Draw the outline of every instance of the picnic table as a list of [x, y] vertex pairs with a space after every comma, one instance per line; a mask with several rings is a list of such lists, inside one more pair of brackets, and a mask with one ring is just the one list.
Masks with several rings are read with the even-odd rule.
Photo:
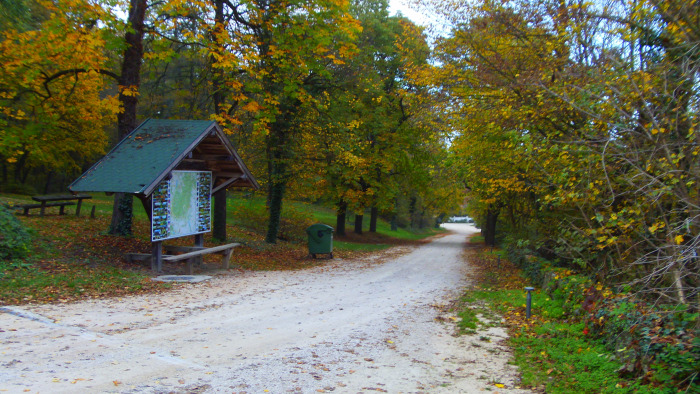
[[74, 195], [70, 194], [65, 194], [61, 195], [40, 195], [31, 197], [33, 200], [39, 202], [39, 204], [26, 204], [17, 207], [24, 209], [24, 214], [27, 215], [30, 209], [40, 209], [40, 216], [44, 216], [46, 207], [56, 206], [60, 207], [60, 215], [64, 214], [64, 206], [76, 205], [75, 200], [77, 200], [76, 212], [76, 216], [80, 215], [82, 200], [92, 198], [92, 196], [85, 194], [78, 194]]

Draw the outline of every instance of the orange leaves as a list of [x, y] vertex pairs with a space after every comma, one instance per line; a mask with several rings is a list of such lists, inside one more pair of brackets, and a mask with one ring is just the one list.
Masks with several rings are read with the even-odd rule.
[[263, 107], [253, 100], [254, 101], [250, 101], [244, 105], [243, 105], [242, 109], [248, 112], [252, 112], [254, 113], [260, 111]]
[[118, 106], [114, 98], [103, 93], [106, 81], [105, 75], [101, 73], [107, 61], [105, 48], [107, 34], [101, 29], [89, 26], [107, 14], [96, 4], [78, 0], [66, 0], [59, 9], [51, 2], [40, 2], [37, 6], [47, 8], [48, 19], [42, 22], [41, 28], [29, 30], [10, 30], [5, 32], [8, 39], [0, 41], [0, 61], [3, 65], [3, 72], [0, 76], [0, 106], [4, 107], [7, 116], [3, 135], [0, 135], [0, 155], [16, 161], [18, 148], [28, 153], [28, 165], [64, 169], [81, 167], [85, 157], [91, 157], [102, 152], [106, 142], [103, 133], [104, 125], [112, 121], [112, 116], [117, 113]]

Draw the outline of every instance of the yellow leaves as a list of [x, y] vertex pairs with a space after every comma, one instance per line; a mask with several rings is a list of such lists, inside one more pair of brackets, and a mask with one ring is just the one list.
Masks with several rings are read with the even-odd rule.
[[139, 96], [138, 87], [134, 86], [121, 86], [120, 84], [119, 88], [120, 94], [124, 96], [130, 97]]
[[361, 121], [357, 119], [354, 119], [348, 123], [347, 126], [348, 129], [357, 129], [362, 125], [362, 121]]
[[653, 226], [648, 227], [648, 231], [653, 234], [657, 232], [660, 228], [661, 229], [665, 228], [665, 223], [661, 222], [657, 222], [652, 225]]
[[259, 112], [263, 107], [253, 100], [245, 104], [242, 108], [244, 111], [251, 112], [256, 113], [254, 112]]
[[684, 240], [684, 239], [683, 235], [678, 235], [674, 237], [674, 240], [677, 245], [680, 245]]
[[332, 60], [333, 64], [340, 65], [344, 64], [346, 63], [342, 60], [335, 57], [335, 55], [331, 54], [330, 54], [325, 57], [327, 58], [331, 60]]

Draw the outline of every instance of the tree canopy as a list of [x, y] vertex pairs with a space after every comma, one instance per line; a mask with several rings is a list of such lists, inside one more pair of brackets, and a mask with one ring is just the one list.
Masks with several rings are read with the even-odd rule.
[[[426, 29], [399, 15], [389, 15], [386, 0], [215, 0], [158, 2], [142, 0], [25, 0], [0, 3], [0, 63], [0, 164], [2, 185], [49, 183], [51, 173], [74, 175], [92, 163], [138, 120], [148, 117], [213, 119], [220, 123], [265, 189], [269, 213], [267, 242], [277, 242], [283, 201], [290, 197], [335, 206], [341, 235], [349, 216], [355, 217], [355, 232], [362, 232], [365, 213], [374, 232], [378, 215], [404, 226], [423, 227], [436, 218], [463, 210], [478, 220], [488, 244], [502, 244], [516, 256], [540, 256], [598, 277], [638, 287], [640, 291], [685, 304], [698, 301], [699, 191], [698, 78], [700, 25], [697, 2], [648, 0], [589, 2], [574, 0], [479, 0], [471, 2], [419, 1], [420, 5], [439, 17], [441, 26]], [[216, 203], [217, 217], [225, 219], [225, 199]], [[114, 205], [128, 213], [130, 202]]]

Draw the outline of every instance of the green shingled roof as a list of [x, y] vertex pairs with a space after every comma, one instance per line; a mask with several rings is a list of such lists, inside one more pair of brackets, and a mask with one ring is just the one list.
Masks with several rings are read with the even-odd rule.
[[[160, 181], [207, 136], [218, 131], [222, 135], [216, 122], [195, 120], [169, 120], [147, 119], [83, 175], [72, 183], [68, 188], [73, 192], [120, 192], [138, 194], [149, 194]], [[225, 145], [231, 146], [227, 139]]]

